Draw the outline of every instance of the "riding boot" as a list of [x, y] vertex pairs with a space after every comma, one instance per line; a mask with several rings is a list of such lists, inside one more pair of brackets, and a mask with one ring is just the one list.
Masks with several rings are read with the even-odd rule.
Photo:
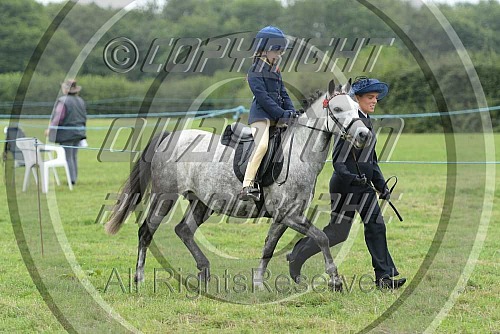
[[253, 200], [257, 202], [260, 201], [260, 189], [256, 187], [252, 186], [248, 186], [243, 188], [238, 196], [241, 201], [246, 201]]

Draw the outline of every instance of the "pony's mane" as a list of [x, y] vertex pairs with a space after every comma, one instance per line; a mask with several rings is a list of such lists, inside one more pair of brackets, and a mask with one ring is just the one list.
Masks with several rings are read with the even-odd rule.
[[316, 92], [311, 93], [309, 97], [302, 100], [301, 102], [302, 108], [304, 108], [306, 110], [314, 103], [325, 94], [322, 91], [318, 90], [314, 91]]

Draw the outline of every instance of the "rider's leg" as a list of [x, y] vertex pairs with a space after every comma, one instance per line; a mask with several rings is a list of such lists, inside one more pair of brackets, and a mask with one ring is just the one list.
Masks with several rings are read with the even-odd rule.
[[270, 120], [262, 120], [252, 123], [251, 126], [255, 145], [246, 170], [244, 178], [243, 185], [242, 195], [247, 195], [255, 191], [254, 184], [255, 177], [260, 166], [262, 160], [266, 153], [268, 148], [269, 138], [269, 134]]

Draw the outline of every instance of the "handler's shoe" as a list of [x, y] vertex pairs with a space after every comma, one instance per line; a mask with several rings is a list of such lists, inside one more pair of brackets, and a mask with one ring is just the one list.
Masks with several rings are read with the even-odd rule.
[[286, 255], [286, 259], [289, 263], [289, 272], [290, 276], [295, 283], [300, 283], [301, 270], [302, 264], [303, 266], [304, 261], [302, 261], [296, 257], [293, 257], [293, 253], [289, 253]]
[[384, 277], [375, 281], [375, 285], [380, 289], [397, 289], [404, 285], [406, 282], [406, 278], [394, 279], [392, 279], [388, 277]]
[[247, 186], [249, 187], [244, 187], [241, 191], [239, 195], [239, 199], [243, 201], [246, 201], [253, 200], [257, 202], [260, 201], [260, 193], [259, 189], [251, 186]]

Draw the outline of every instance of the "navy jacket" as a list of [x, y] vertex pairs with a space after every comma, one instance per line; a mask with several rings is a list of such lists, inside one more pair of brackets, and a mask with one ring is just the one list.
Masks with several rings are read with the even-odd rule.
[[[369, 147], [359, 150], [355, 149], [347, 142], [341, 138], [336, 139], [336, 143], [334, 148], [332, 160], [335, 172], [332, 177], [334, 191], [339, 193], [360, 192], [365, 192], [371, 189], [366, 186], [354, 186], [350, 184], [357, 176], [358, 172], [353, 154], [357, 157], [359, 167], [361, 174], [365, 174], [368, 181], [372, 183], [375, 188], [379, 191], [384, 191], [385, 180], [378, 164], [377, 156], [375, 151], [376, 139], [374, 131], [370, 121], [367, 127], [372, 131], [373, 139]], [[360, 112], [358, 112], [360, 118], [367, 118]]]
[[294, 110], [292, 102], [287, 92], [283, 83], [280, 71], [276, 66], [272, 66], [258, 58], [252, 65], [248, 72], [248, 82], [251, 90], [254, 96], [251, 106], [248, 120], [249, 124], [261, 120], [268, 119], [274, 121], [289, 118]]

